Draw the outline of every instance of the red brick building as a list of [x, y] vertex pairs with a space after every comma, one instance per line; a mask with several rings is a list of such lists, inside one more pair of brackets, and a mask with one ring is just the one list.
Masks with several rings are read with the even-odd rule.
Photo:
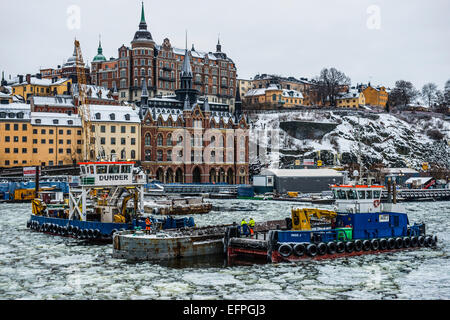
[[163, 183], [214, 183], [245, 184], [249, 183], [249, 140], [248, 133], [249, 127], [247, 118], [243, 115], [239, 95], [237, 93], [236, 110], [232, 113], [221, 104], [209, 103], [207, 97], [199, 98], [200, 93], [193, 85], [193, 74], [190, 61], [190, 53], [186, 50], [185, 54], [187, 58], [182, 65], [179, 87], [175, 96], [148, 98], [147, 82], [143, 81], [141, 100], [139, 104], [141, 121], [141, 158], [143, 166], [149, 176]]
[[[92, 63], [92, 83], [103, 86], [103, 82], [113, 89], [113, 82], [119, 90], [119, 101], [140, 102], [143, 81], [146, 81], [150, 97], [173, 94], [179, 88], [181, 67], [185, 58], [185, 50], [179, 49], [172, 46], [169, 39], [165, 38], [161, 45], [157, 45], [147, 27], [144, 11], [143, 7], [138, 31], [131, 42], [131, 49], [123, 44], [118, 50], [118, 59], [106, 61], [100, 52], [101, 46], [99, 46], [99, 53]], [[193, 86], [203, 95], [207, 96], [210, 101], [229, 105], [231, 110], [234, 110], [237, 71], [234, 62], [223, 52], [219, 41], [215, 53], [195, 51], [194, 45], [190, 52], [191, 66], [193, 73]]]

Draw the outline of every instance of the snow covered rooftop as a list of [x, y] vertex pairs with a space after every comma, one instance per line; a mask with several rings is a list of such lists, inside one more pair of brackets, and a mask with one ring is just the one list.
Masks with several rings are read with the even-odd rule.
[[29, 104], [21, 103], [14, 103], [10, 104], [0, 105], [0, 120], [12, 119], [29, 120], [30, 118], [31, 109]]
[[331, 169], [265, 169], [261, 171], [260, 175], [266, 176], [271, 175], [279, 177], [342, 177], [343, 174], [341, 172]]
[[132, 107], [124, 106], [119, 106], [97, 105], [90, 105], [89, 108], [90, 108], [91, 120], [94, 122], [121, 122], [140, 123], [140, 120], [137, 109], [133, 109]]
[[74, 105], [73, 100], [71, 96], [54, 96], [48, 97], [34, 96], [33, 99], [33, 104], [37, 106], [48, 106], [69, 107], [73, 107]]
[[433, 178], [431, 177], [412, 177], [405, 181], [405, 184], [413, 184], [422, 185], [427, 183], [428, 182]]
[[58, 126], [81, 126], [81, 119], [78, 115], [74, 114], [73, 115], [69, 115], [62, 113], [35, 112], [31, 112], [31, 125]]
[[383, 173], [390, 174], [398, 174], [403, 173], [414, 174], [418, 174], [419, 172], [413, 169], [409, 168], [384, 168], [381, 170]]

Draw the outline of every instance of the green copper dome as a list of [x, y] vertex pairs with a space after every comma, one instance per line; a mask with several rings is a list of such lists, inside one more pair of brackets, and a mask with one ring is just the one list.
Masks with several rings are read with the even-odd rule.
[[105, 56], [103, 54], [103, 50], [101, 46], [101, 42], [99, 42], [99, 45], [98, 52], [97, 56], [94, 57], [93, 62], [103, 62], [107, 61]]

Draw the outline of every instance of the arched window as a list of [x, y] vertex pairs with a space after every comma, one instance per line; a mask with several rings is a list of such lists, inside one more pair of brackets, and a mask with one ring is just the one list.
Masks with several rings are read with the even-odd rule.
[[179, 136], [178, 139], [177, 144], [178, 146], [182, 145], [183, 141], [183, 137], [181, 136]]
[[126, 159], [126, 152], [124, 148], [121, 152], [121, 159], [123, 159], [121, 160]]
[[145, 146], [151, 146], [151, 136], [148, 132], [145, 136]]
[[172, 146], [172, 134], [169, 133], [167, 136], [167, 146]]
[[131, 159], [135, 159], [136, 157], [136, 152], [137, 151], [133, 150], [131, 152]]
[[168, 127], [172, 127], [172, 119], [169, 118], [168, 121], [167, 125]]
[[163, 146], [163, 136], [160, 134], [158, 134], [157, 139], [157, 145], [159, 146]]
[[215, 143], [216, 139], [215, 136], [212, 136], [211, 139], [210, 147], [215, 147]]

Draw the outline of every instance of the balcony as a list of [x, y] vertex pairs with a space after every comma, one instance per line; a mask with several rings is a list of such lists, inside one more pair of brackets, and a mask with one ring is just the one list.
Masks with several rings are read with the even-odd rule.
[[163, 76], [164, 77], [159, 77], [158, 80], [166, 81], [171, 82], [176, 82], [176, 78], [167, 77]]
[[162, 70], [167, 71], [173, 71], [173, 68], [172, 68], [168, 66], [164, 66], [162, 69]]

